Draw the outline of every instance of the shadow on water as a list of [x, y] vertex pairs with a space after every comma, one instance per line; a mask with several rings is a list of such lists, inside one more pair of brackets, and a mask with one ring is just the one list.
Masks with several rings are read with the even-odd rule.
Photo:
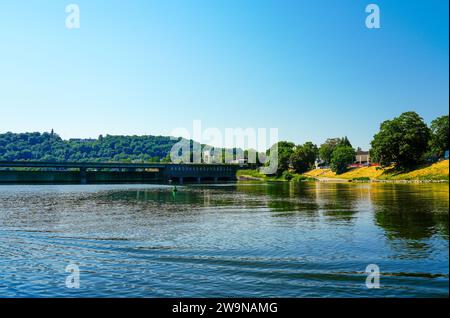
[[282, 217], [295, 216], [299, 213], [313, 217], [324, 216], [327, 221], [352, 221], [355, 215], [358, 211], [358, 201], [363, 200], [368, 189], [356, 189], [347, 184], [339, 183], [311, 183], [307, 182], [295, 183], [283, 183], [285, 182], [262, 185], [256, 185], [250, 186], [245, 184], [237, 187], [238, 191], [261, 197], [265, 202], [272, 212], [276, 212], [275, 217]]
[[303, 184], [287, 183], [272, 183], [265, 186], [257, 187], [242, 186], [237, 188], [238, 191], [248, 194], [250, 196], [258, 196], [272, 212], [277, 212], [272, 216], [277, 217], [284, 217], [295, 216], [295, 214], [300, 212], [306, 215], [316, 216], [319, 209], [319, 206], [316, 201], [316, 196], [309, 186]]
[[404, 239], [419, 240], [429, 238], [435, 234], [440, 235], [448, 240], [449, 230], [448, 208], [449, 204], [448, 191], [448, 187], [436, 184], [425, 185], [405, 184], [386, 184], [382, 185], [374, 186], [371, 192], [371, 198], [374, 206], [375, 218], [375, 223], [386, 231], [386, 236], [391, 239], [400, 238]]
[[449, 205], [448, 184], [425, 184], [363, 183], [359, 184], [345, 183], [305, 183], [277, 183], [265, 185], [252, 185], [244, 184], [236, 187], [237, 191], [260, 197], [275, 214], [280, 217], [293, 216], [300, 212], [304, 215], [316, 216], [321, 215], [329, 222], [350, 222], [356, 219], [358, 213], [370, 212], [374, 214], [374, 223], [384, 230], [388, 238], [400, 238], [417, 240], [429, 238], [435, 234], [440, 235], [448, 240], [449, 228], [448, 209]]

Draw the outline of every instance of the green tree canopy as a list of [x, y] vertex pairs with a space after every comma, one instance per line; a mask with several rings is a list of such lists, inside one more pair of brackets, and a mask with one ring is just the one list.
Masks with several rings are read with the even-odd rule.
[[337, 145], [340, 143], [340, 138], [329, 138], [322, 144], [321, 145], [319, 149], [319, 155], [322, 161], [323, 160], [326, 164], [330, 164], [332, 154]]
[[346, 136], [342, 138], [329, 138], [320, 146], [319, 151], [319, 155], [320, 159], [324, 161], [327, 165], [330, 164], [333, 152], [337, 146], [345, 146], [352, 147], [352, 146], [347, 136]]
[[430, 149], [433, 154], [439, 157], [443, 156], [444, 152], [449, 149], [449, 116], [445, 115], [437, 118], [431, 122], [431, 132]]
[[173, 139], [169, 137], [157, 136], [101, 136], [97, 139], [78, 139], [62, 140], [55, 132], [47, 133], [24, 133], [18, 134], [10, 133], [0, 134], [0, 160], [6, 160], [10, 161], [21, 160], [52, 161], [133, 161], [146, 162], [159, 161], [168, 155], [172, 146], [180, 139]]
[[391, 120], [384, 121], [380, 126], [380, 131], [375, 135], [371, 145], [372, 146], [371, 155], [374, 160], [385, 166], [393, 163], [399, 168], [409, 168], [419, 163], [424, 159], [424, 155], [427, 150], [430, 137], [430, 130], [419, 115], [414, 112], [406, 112]]
[[305, 144], [297, 146], [290, 158], [291, 163], [296, 173], [303, 173], [313, 168], [314, 167], [314, 163], [318, 155], [318, 149], [316, 145], [311, 142], [306, 142]]
[[[285, 141], [280, 141], [277, 143], [278, 151], [278, 166], [277, 170], [276, 175], [279, 176], [284, 172], [282, 171], [287, 171], [289, 168], [290, 162], [290, 158], [293, 153], [295, 145], [294, 143]], [[269, 155], [269, 153], [266, 154]], [[272, 148], [273, 150], [273, 145]]]
[[330, 165], [332, 171], [338, 173], [336, 174], [340, 174], [346, 171], [347, 171], [349, 165], [353, 163], [355, 160], [356, 153], [354, 149], [352, 147], [344, 145], [339, 145], [334, 149], [331, 160]]
[[345, 137], [340, 139], [338, 143], [339, 146], [345, 146], [352, 147], [352, 145], [346, 135]]

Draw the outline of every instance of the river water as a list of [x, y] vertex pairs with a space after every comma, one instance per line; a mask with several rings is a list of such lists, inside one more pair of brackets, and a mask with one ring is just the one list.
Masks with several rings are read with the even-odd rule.
[[[343, 297], [449, 297], [449, 184], [312, 183], [245, 183], [214, 185], [186, 185], [173, 194], [171, 187], [155, 185], [0, 185], [0, 297]], [[370, 263], [378, 266], [380, 273], [379, 288], [367, 288], [365, 270]], [[74, 263], [79, 269], [79, 288], [68, 288], [66, 266]]]

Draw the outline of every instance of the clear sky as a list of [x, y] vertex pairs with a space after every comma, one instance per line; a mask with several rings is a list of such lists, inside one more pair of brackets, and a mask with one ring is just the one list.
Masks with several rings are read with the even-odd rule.
[[[48, 131], [53, 129], [64, 138], [81, 137], [96, 137], [100, 134], [140, 134], [167, 135], [176, 127], [192, 128], [192, 120], [201, 119], [204, 127], [278, 128], [280, 138], [302, 143], [310, 140], [319, 144], [327, 138], [347, 135], [355, 147], [368, 148], [371, 139], [382, 121], [409, 110], [417, 111], [427, 122], [448, 112], [449, 96], [448, 0], [393, 1], [329, 0], [134, 0], [124, 1], [102, 0], [6, 0], [0, 2], [0, 132]], [[68, 30], [65, 26], [65, 5], [77, 3], [81, 11], [81, 30]], [[377, 3], [381, 10], [381, 29], [365, 28], [365, 6], [370, 3]]]

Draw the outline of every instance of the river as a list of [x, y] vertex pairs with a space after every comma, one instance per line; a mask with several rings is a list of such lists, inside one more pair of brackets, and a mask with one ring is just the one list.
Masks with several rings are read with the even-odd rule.
[[[0, 185], [0, 297], [449, 297], [449, 184], [333, 183], [249, 183], [180, 186], [174, 193], [171, 187], [158, 185]], [[379, 288], [367, 288], [365, 269], [370, 264], [376, 265], [380, 272]], [[79, 270], [79, 288], [67, 288], [68, 264], [75, 264]]]

